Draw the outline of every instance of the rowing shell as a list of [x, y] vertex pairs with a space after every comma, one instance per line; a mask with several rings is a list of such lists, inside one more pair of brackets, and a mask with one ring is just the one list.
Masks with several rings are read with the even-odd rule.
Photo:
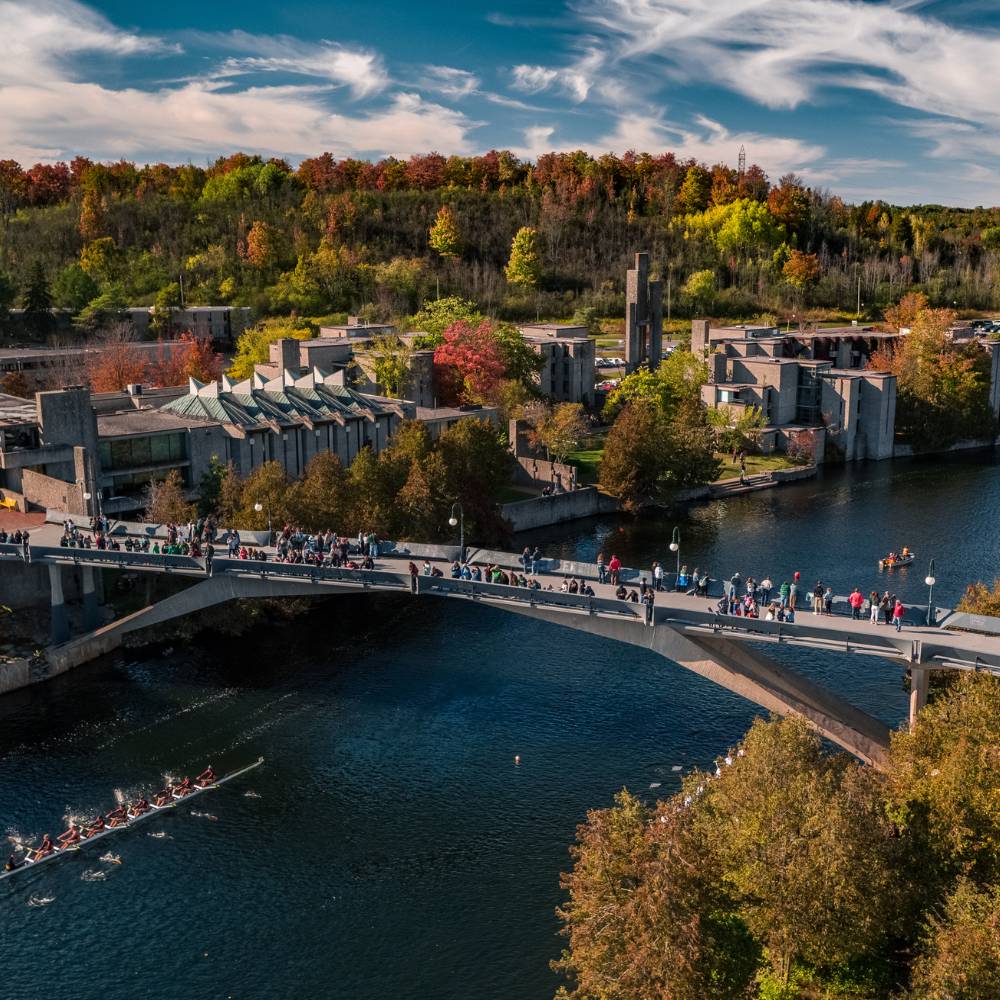
[[37, 867], [46, 862], [75, 852], [107, 836], [129, 829], [138, 823], [152, 816], [169, 811], [179, 805], [187, 802], [201, 794], [212, 790], [254, 769], [265, 761], [261, 756], [257, 761], [225, 776], [206, 786], [194, 786], [191, 792], [183, 796], [174, 796], [174, 801], [162, 806], [150, 805], [150, 809], [138, 816], [131, 817], [127, 823], [119, 826], [109, 827], [75, 844], [61, 848], [39, 859], [33, 861], [26, 859], [14, 870], [0, 872], [0, 880]]

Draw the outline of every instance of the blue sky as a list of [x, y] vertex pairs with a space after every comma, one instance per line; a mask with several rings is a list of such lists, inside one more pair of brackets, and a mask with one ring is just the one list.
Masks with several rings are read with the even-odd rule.
[[6, 40], [0, 67], [0, 158], [51, 161], [81, 153], [94, 158], [203, 163], [238, 149], [297, 160], [320, 152], [371, 157], [429, 152], [469, 154], [505, 146], [528, 158], [548, 150], [663, 151], [734, 164], [740, 144], [775, 179], [790, 170], [851, 200], [879, 197], [898, 202], [1000, 205], [1000, 3], [981, 0], [569, 0], [339, 2], [192, 0], [150, 5], [121, 0], [0, 0], [0, 36]]

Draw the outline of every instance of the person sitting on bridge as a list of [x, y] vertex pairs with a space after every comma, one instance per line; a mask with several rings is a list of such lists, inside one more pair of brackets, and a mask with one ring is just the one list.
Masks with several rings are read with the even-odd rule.
[[576, 579], [570, 579], [568, 587], [568, 593], [573, 594], [579, 594], [579, 585]]
[[639, 603], [639, 595], [637, 591], [633, 589], [629, 593], [628, 598], [629, 602], [634, 603]]
[[460, 565], [456, 559], [451, 566], [450, 575], [452, 579], [456, 579], [460, 578], [461, 574], [461, 570]]
[[481, 582], [483, 578], [482, 568], [478, 564], [474, 564], [472, 568], [471, 577], [472, 581]]
[[625, 587], [623, 584], [619, 583], [615, 591], [615, 595], [617, 599], [622, 600], [626, 600], [628, 595]]
[[433, 577], [440, 578], [444, 576], [443, 572], [438, 566], [432, 566], [430, 575]]
[[560, 592], [565, 593], [569, 593], [569, 582], [568, 577], [564, 576], [560, 585]]
[[590, 584], [585, 581], [581, 580], [580, 593], [585, 596], [592, 597], [596, 595], [593, 589]]

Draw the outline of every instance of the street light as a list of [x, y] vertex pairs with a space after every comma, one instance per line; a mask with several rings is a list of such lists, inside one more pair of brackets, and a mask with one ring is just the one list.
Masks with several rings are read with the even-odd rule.
[[[460, 526], [460, 562], [464, 563], [465, 559], [464, 536], [464, 511], [461, 502], [454, 502], [451, 507], [451, 511], [448, 523], [451, 527]], [[457, 506], [460, 517], [456, 518], [455, 512]]]
[[[268, 501], [267, 508], [268, 538], [268, 545], [272, 545], [272, 525], [270, 508]], [[259, 513], [263, 511], [266, 507], [259, 501], [254, 504], [254, 510]]]
[[672, 540], [668, 548], [676, 554], [676, 574], [675, 587], [680, 575], [680, 532], [679, 527], [675, 526], [672, 535]]
[[925, 583], [929, 589], [927, 616], [927, 625], [931, 627], [934, 623], [933, 592], [933, 588], [936, 582], [935, 573], [935, 561], [931, 558], [927, 575], [925, 578]]

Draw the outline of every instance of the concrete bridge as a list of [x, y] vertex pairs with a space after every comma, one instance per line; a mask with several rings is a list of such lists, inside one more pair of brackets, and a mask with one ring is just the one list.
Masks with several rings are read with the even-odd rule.
[[[648, 649], [776, 713], [800, 715], [826, 737], [877, 768], [885, 765], [890, 730], [885, 724], [763, 653], [761, 645], [771, 644], [873, 656], [905, 665], [911, 676], [910, 723], [926, 701], [930, 671], [944, 669], [988, 670], [1000, 675], [1000, 638], [910, 624], [900, 631], [843, 616], [817, 617], [800, 610], [795, 625], [719, 615], [712, 610], [713, 600], [675, 592], [658, 592], [651, 616], [643, 605], [615, 599], [612, 587], [591, 580], [595, 597], [441, 577], [409, 575], [410, 560], [420, 565], [426, 553], [450, 561], [458, 551], [420, 545], [402, 546], [379, 558], [373, 571], [230, 559], [216, 555], [209, 575], [204, 559], [187, 556], [59, 547], [60, 528], [50, 525], [32, 532], [29, 562], [47, 566], [50, 579], [53, 644], [48, 653], [51, 674], [59, 673], [120, 646], [123, 636], [230, 600], [378, 592], [469, 601]], [[108, 568], [191, 579], [192, 586], [110, 624], [100, 626], [94, 570]], [[70, 639], [62, 585], [64, 571], [74, 566], [80, 571], [86, 634]], [[545, 560], [541, 583], [557, 585], [564, 574], [579, 575], [582, 567]], [[25, 561], [25, 553], [20, 546], [0, 545], [0, 578]], [[518, 566], [516, 555], [475, 550], [467, 554], [470, 562]]]

